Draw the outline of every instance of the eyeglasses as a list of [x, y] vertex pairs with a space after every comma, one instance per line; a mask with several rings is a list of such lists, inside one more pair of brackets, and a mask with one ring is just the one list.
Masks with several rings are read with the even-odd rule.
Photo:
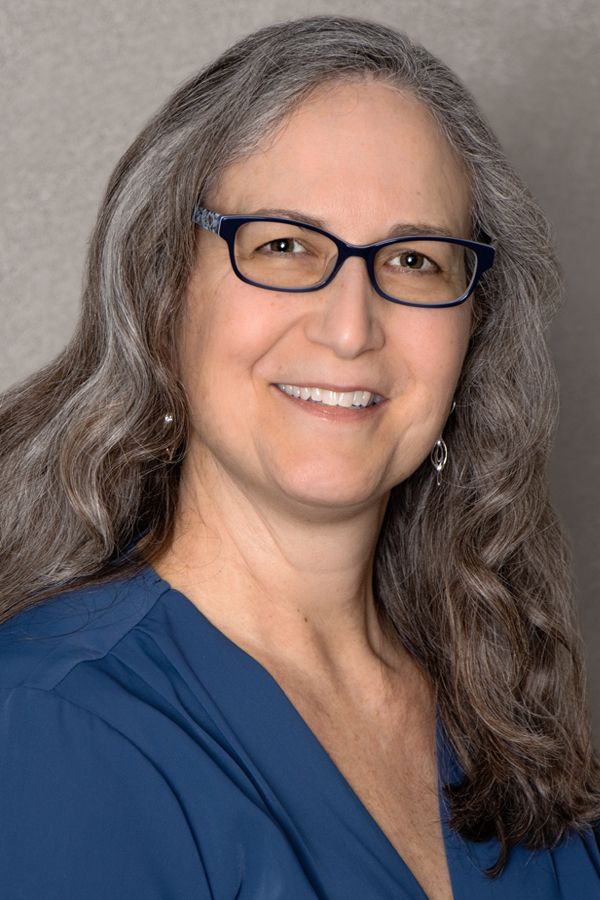
[[365, 261], [372, 286], [379, 295], [392, 302], [417, 307], [448, 307], [462, 304], [471, 295], [483, 273], [494, 264], [495, 249], [491, 244], [438, 235], [422, 234], [394, 237], [364, 245], [350, 244], [321, 228], [299, 221], [276, 217], [225, 215], [197, 206], [192, 215], [192, 222], [227, 241], [232, 268], [239, 279], [249, 284], [269, 290], [288, 292], [305, 292], [319, 290], [331, 282], [346, 259], [352, 256], [362, 257]]

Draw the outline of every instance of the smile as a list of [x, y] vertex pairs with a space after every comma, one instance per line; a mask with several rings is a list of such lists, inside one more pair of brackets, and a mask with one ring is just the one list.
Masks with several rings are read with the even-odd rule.
[[310, 401], [328, 406], [337, 406], [347, 408], [365, 408], [382, 402], [384, 398], [380, 395], [364, 390], [359, 390], [348, 392], [338, 392], [318, 387], [301, 386], [286, 384], [277, 384], [278, 388], [289, 396], [306, 401]]

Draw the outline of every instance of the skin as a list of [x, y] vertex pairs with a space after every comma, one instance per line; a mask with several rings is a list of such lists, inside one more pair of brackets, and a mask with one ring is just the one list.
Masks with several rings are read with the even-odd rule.
[[[374, 550], [390, 490], [417, 469], [443, 431], [468, 344], [471, 322], [471, 301], [450, 309], [417, 309], [390, 303], [372, 291], [363, 259], [348, 259], [331, 284], [317, 292], [293, 295], [271, 292], [241, 282], [231, 268], [225, 241], [198, 228], [197, 261], [189, 283], [179, 339], [180, 377], [189, 398], [191, 434], [183, 471], [173, 544], [154, 565], [160, 575], [188, 596], [216, 626], [255, 657], [298, 673], [330, 696], [379, 707], [388, 697], [390, 685], [406, 684], [407, 705], [415, 684], [414, 665], [406, 652], [390, 642], [376, 616], [371, 584]], [[250, 214], [267, 207], [293, 209], [321, 219], [324, 227], [354, 244], [384, 239], [396, 222], [429, 223], [459, 237], [469, 237], [470, 196], [463, 167], [425, 109], [414, 98], [373, 80], [322, 87], [255, 153], [229, 167], [206, 205], [222, 213]], [[308, 414], [273, 387], [277, 383], [369, 385], [387, 399], [376, 415], [352, 422], [336, 422]]]

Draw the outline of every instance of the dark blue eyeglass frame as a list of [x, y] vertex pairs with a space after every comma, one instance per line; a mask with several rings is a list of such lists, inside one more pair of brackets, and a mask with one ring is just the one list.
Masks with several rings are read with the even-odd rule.
[[[419, 234], [393, 237], [369, 244], [361, 245], [350, 244], [322, 228], [301, 221], [286, 218], [256, 215], [224, 215], [202, 207], [195, 207], [191, 220], [197, 225], [223, 238], [227, 243], [232, 267], [237, 277], [244, 282], [268, 290], [298, 293], [315, 291], [324, 287], [332, 281], [346, 259], [355, 255], [364, 259], [373, 288], [384, 299], [398, 304], [422, 308], [445, 308], [463, 304], [473, 292], [482, 275], [493, 265], [496, 251], [488, 235], [482, 234], [486, 243], [458, 238], [435, 235]], [[270, 286], [253, 280], [243, 274], [237, 266], [234, 249], [236, 231], [244, 224], [253, 221], [266, 221], [295, 225], [328, 237], [337, 246], [338, 258], [331, 272], [317, 284], [306, 287], [295, 288]], [[461, 245], [475, 252], [477, 262], [467, 290], [457, 299], [442, 303], [420, 303], [396, 298], [383, 291], [377, 282], [374, 264], [375, 255], [380, 248], [393, 243], [417, 241], [423, 240]]]

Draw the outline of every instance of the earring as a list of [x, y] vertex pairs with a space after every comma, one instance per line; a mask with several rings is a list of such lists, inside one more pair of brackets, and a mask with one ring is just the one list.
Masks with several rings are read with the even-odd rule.
[[442, 479], [442, 473], [448, 461], [448, 450], [446, 444], [442, 438], [441, 438], [436, 441], [436, 443], [430, 454], [430, 458], [432, 465], [436, 472], [436, 477], [437, 485], [440, 486]]
[[[174, 418], [171, 413], [166, 413], [164, 416], [164, 422], [167, 427], [173, 424]], [[174, 447], [167, 447], [165, 455], [167, 460], [170, 462], [173, 460], [174, 452]]]

